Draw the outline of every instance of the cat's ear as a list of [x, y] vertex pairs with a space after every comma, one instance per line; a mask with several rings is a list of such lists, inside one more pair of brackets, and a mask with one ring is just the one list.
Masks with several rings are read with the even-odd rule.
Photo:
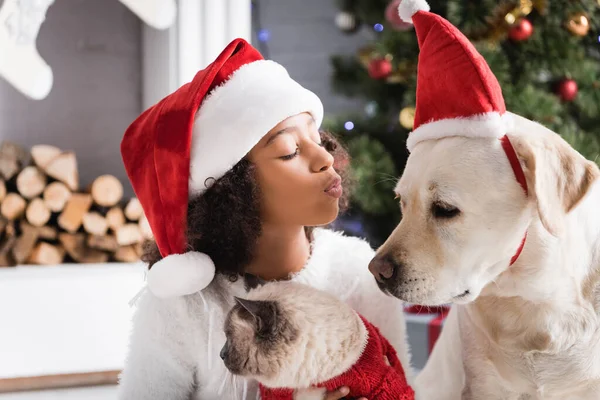
[[265, 301], [264, 307], [262, 307], [259, 320], [259, 331], [263, 333], [272, 333], [276, 332], [277, 324], [277, 304], [272, 301]]
[[258, 301], [245, 299], [234, 297], [237, 303], [249, 312], [256, 320], [258, 330], [264, 332], [272, 332], [275, 328], [277, 324], [277, 306], [275, 302], [269, 301]]
[[244, 279], [245, 287], [246, 291], [257, 288], [257, 287], [265, 285], [268, 282], [255, 275], [248, 273], [244, 273]]
[[257, 301], [240, 298], [236, 296], [234, 296], [235, 301], [252, 315], [256, 318], [258, 315], [260, 311], [262, 301]]

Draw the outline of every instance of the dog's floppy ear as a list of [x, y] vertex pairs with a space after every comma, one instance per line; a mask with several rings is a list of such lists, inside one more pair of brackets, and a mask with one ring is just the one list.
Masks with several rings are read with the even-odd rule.
[[528, 121], [520, 129], [520, 133], [508, 135], [521, 162], [527, 182], [529, 193], [537, 203], [538, 213], [542, 223], [548, 232], [555, 236], [559, 236], [564, 228], [564, 216], [573, 209], [586, 194], [594, 181], [600, 177], [600, 171], [595, 163], [587, 160], [557, 134], [536, 123]]

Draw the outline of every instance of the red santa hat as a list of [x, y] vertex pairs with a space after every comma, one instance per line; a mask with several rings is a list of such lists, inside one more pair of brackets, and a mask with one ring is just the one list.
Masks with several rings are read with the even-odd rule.
[[[512, 144], [506, 134], [512, 130], [515, 123], [510, 113], [507, 113], [500, 85], [484, 58], [480, 55], [468, 39], [452, 24], [440, 16], [429, 12], [430, 8], [426, 0], [402, 0], [398, 8], [399, 15], [403, 20], [414, 24], [420, 49], [418, 64], [416, 107], [414, 126], [407, 140], [407, 147], [411, 152], [418, 143], [429, 140], [455, 136], [478, 138], [477, 137], [499, 138], [517, 180], [527, 196], [528, 190], [524, 173]], [[517, 260], [524, 246], [527, 234], [526, 232], [511, 262], [511, 266]]]
[[414, 23], [420, 49], [418, 68], [417, 102], [413, 132], [409, 135], [407, 146], [410, 152], [421, 141], [452, 136], [481, 137], [503, 137], [512, 125], [510, 114], [507, 115], [500, 85], [484, 59], [465, 36], [455, 27], [441, 16], [428, 12], [430, 8], [426, 0], [402, 0], [398, 9], [400, 17], [406, 22]]
[[197, 73], [194, 79], [141, 114], [128, 128], [121, 143], [121, 151], [126, 170], [135, 192], [142, 205], [163, 259], [152, 266], [147, 277], [148, 289], [158, 297], [171, 297], [190, 294], [201, 290], [211, 282], [215, 273], [215, 266], [208, 255], [188, 250], [186, 240], [188, 199], [204, 192], [211, 180], [220, 178], [238, 162], [276, 125], [287, 118], [305, 112], [310, 113], [319, 127], [323, 117], [323, 106], [318, 97], [291, 79], [284, 67], [272, 61], [264, 60], [260, 53], [243, 39], [236, 39], [229, 44], [212, 64]]

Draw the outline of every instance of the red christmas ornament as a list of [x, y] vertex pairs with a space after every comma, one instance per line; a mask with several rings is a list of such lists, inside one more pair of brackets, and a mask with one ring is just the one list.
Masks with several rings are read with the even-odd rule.
[[563, 101], [569, 102], [575, 99], [577, 95], [578, 91], [578, 86], [575, 80], [571, 79], [564, 79], [558, 83], [557, 89], [557, 93]]
[[405, 31], [409, 30], [413, 28], [413, 24], [403, 21], [399, 15], [398, 8], [402, 0], [392, 0], [386, 8], [385, 13], [385, 18], [392, 28], [397, 31]]
[[391, 74], [392, 70], [392, 62], [385, 58], [375, 58], [370, 61], [368, 67], [368, 72], [370, 77], [374, 79], [383, 79], [387, 77]]
[[532, 35], [533, 31], [533, 26], [529, 20], [525, 19], [521, 19], [515, 26], [510, 29], [509, 34], [510, 39], [514, 41], [521, 41], [526, 40]]

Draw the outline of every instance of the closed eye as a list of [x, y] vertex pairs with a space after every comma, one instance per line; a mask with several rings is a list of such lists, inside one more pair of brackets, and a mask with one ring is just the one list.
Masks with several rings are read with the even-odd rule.
[[451, 219], [457, 217], [462, 212], [456, 207], [446, 203], [436, 201], [432, 205], [431, 211], [433, 216], [438, 219]]
[[279, 157], [280, 159], [284, 160], [288, 160], [292, 159], [298, 155], [299, 154], [299, 150], [300, 149], [296, 148], [295, 152], [291, 154]]
[[401, 210], [404, 209], [405, 209], [406, 205], [404, 200], [403, 199], [400, 194], [395, 194], [395, 195], [394, 199], [399, 202]]

